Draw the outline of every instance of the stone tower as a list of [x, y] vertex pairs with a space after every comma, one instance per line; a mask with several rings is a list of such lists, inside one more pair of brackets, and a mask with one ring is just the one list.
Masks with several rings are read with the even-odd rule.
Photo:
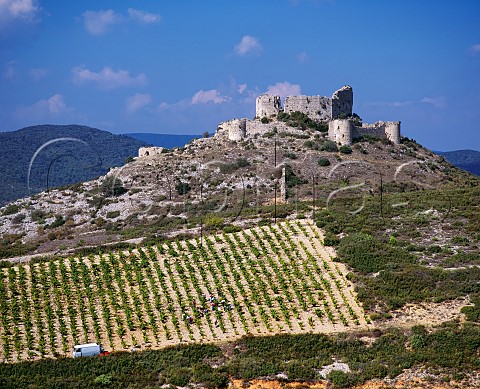
[[256, 117], [261, 118], [265, 117], [276, 116], [280, 112], [281, 108], [281, 103], [280, 96], [276, 95], [275, 96], [266, 94], [261, 94], [263, 95], [258, 96], [256, 100]]
[[334, 93], [332, 97], [332, 114], [331, 116], [333, 120], [339, 117], [339, 115], [343, 114], [346, 116], [352, 116], [353, 98], [353, 91], [352, 87], [347, 85], [336, 91]]
[[347, 119], [335, 119], [329, 122], [329, 129], [328, 133], [329, 139], [341, 145], [351, 145], [353, 140], [353, 134], [354, 126], [351, 120]]
[[239, 141], [245, 139], [247, 135], [247, 131], [246, 126], [247, 119], [243, 118], [244, 119], [234, 119], [224, 122], [220, 123], [217, 131], [216, 136], [218, 134], [223, 136], [227, 136], [229, 140], [234, 141]]
[[387, 138], [395, 144], [400, 144], [400, 122], [385, 122], [385, 134]]

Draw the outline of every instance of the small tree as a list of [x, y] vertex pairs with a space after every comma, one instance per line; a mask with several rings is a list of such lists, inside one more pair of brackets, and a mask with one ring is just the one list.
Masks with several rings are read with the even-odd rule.
[[123, 183], [119, 178], [112, 176], [108, 176], [103, 182], [100, 188], [104, 196], [107, 197], [119, 196], [127, 192], [127, 190], [123, 187]]
[[318, 164], [321, 166], [326, 167], [324, 166], [329, 166], [331, 164], [329, 160], [330, 159], [325, 158], [321, 158], [318, 160]]
[[320, 150], [323, 151], [334, 152], [338, 151], [338, 148], [335, 142], [328, 140], [321, 145]]
[[351, 387], [352, 383], [350, 378], [348, 374], [342, 371], [336, 370], [332, 370], [329, 374], [327, 378], [332, 382], [334, 388], [344, 388]]
[[203, 138], [208, 138], [209, 136], [209, 132], [207, 131], [206, 130], [203, 134]]
[[352, 151], [351, 147], [347, 146], [348, 145], [344, 145], [339, 148], [339, 151], [344, 154], [351, 154], [352, 152]]
[[178, 194], [180, 195], [184, 195], [190, 191], [191, 189], [191, 187], [188, 182], [183, 182], [179, 181], [176, 185], [175, 188]]

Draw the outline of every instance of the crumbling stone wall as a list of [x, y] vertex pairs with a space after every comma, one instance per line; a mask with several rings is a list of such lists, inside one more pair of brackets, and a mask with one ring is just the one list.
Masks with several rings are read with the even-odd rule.
[[293, 112], [298, 111], [306, 114], [309, 118], [320, 121], [327, 121], [331, 119], [332, 104], [332, 100], [327, 97], [315, 96], [289, 96], [285, 98], [284, 111], [289, 114]]
[[[328, 121], [337, 118], [341, 115], [352, 116], [353, 98], [353, 90], [351, 86], [345, 86], [333, 93], [332, 98], [319, 96], [287, 96], [284, 105], [284, 112], [290, 113], [297, 111], [304, 113], [314, 120], [323, 121]], [[279, 96], [264, 95], [258, 97], [256, 103], [256, 115], [259, 119], [265, 116], [269, 117], [277, 114], [281, 109], [280, 100]]]
[[280, 112], [281, 108], [281, 103], [280, 96], [276, 95], [275, 96], [266, 94], [261, 94], [263, 95], [258, 96], [256, 100], [256, 117], [259, 118], [275, 116]]

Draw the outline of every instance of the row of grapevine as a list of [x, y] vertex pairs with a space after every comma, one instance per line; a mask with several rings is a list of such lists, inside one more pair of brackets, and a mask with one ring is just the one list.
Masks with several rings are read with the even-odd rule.
[[21, 265], [0, 270], [0, 360], [14, 361], [43, 357], [67, 356], [75, 343], [99, 342], [111, 351], [129, 349], [133, 347], [156, 348], [181, 342], [199, 342], [228, 340], [245, 334], [262, 335], [284, 332], [331, 332], [366, 324], [366, 318], [353, 293], [353, 286], [345, 277], [345, 273], [321, 244], [321, 233], [310, 221], [302, 220], [255, 228], [239, 232], [181, 241], [168, 241], [162, 244], [129, 251], [77, 258], [64, 258], [43, 263]]

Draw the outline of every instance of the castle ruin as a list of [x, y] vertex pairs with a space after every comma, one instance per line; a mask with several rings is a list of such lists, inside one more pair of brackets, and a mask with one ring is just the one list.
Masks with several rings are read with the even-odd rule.
[[[290, 114], [297, 111], [304, 113], [311, 119], [319, 121], [329, 121], [342, 115], [348, 117], [352, 115], [353, 99], [353, 89], [349, 86], [345, 86], [335, 92], [332, 97], [312, 96], [287, 96], [284, 105], [283, 112]], [[270, 117], [278, 115], [282, 110], [280, 100], [280, 96], [274, 96], [263, 94], [256, 98], [256, 117], [260, 119], [264, 117]]]
[[310, 119], [322, 122], [328, 122], [329, 126], [328, 135], [329, 139], [341, 145], [351, 145], [354, 139], [364, 136], [389, 139], [394, 144], [400, 144], [400, 122], [390, 122], [380, 121], [373, 124], [364, 123], [359, 125], [352, 115], [353, 101], [353, 90], [351, 86], [344, 86], [333, 93], [332, 97], [314, 96], [287, 96], [282, 109], [280, 96], [263, 94], [256, 98], [256, 120], [240, 119], [234, 119], [220, 124], [217, 133], [220, 137], [224, 133], [231, 141], [238, 141], [260, 133], [271, 131], [271, 124], [265, 122], [261, 119], [275, 120], [279, 112], [292, 113], [298, 111], [307, 115]]

